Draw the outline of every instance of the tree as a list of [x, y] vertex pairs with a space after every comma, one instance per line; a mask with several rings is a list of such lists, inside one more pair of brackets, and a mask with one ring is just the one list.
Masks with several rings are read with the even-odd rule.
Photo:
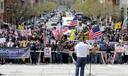
[[78, 0], [76, 0], [76, 1], [72, 6], [73, 9], [79, 11], [84, 11], [82, 9], [84, 8], [82, 6], [84, 5]]
[[9, 12], [7, 13], [11, 15], [7, 18], [11, 21], [7, 21], [13, 24], [17, 24], [16, 25], [20, 24], [26, 20], [27, 20], [31, 17], [29, 16], [34, 16], [32, 15], [37, 16], [41, 14], [45, 11], [52, 10], [54, 10], [57, 6], [56, 2], [45, 2], [35, 3], [33, 6], [25, 4], [22, 0], [11, 0], [11, 4], [8, 8]]
[[21, 21], [21, 16], [23, 13], [24, 8], [22, 6], [22, 2], [19, 0], [12, 0], [13, 5], [12, 3], [10, 7], [9, 8], [9, 9], [11, 13], [11, 17], [10, 18], [11, 22], [9, 23], [15, 24], [19, 23], [20, 19]]
[[69, 9], [72, 5], [76, 0], [57, 0], [58, 4], [61, 5], [67, 6]]
[[30, 9], [29, 10], [31, 15], [36, 15], [37, 16], [41, 14], [45, 11], [53, 10], [57, 8], [57, 4], [54, 2], [42, 2], [44, 3], [40, 3], [34, 4], [34, 5], [29, 7]]
[[72, 8], [78, 11], [80, 11], [89, 16], [103, 16], [101, 17], [113, 16], [120, 17], [120, 8], [117, 6], [116, 5], [114, 6], [110, 0], [110, 2], [108, 1], [103, 2], [105, 3], [100, 3], [100, 1], [98, 0], [86, 0], [82, 2], [79, 0], [77, 0], [72, 6]]

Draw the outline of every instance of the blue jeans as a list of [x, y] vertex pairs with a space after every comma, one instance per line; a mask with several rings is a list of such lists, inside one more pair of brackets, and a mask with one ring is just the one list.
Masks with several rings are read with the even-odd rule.
[[116, 60], [118, 64], [121, 64], [122, 62], [122, 53], [117, 53], [116, 56]]
[[62, 53], [56, 53], [56, 59], [57, 63], [62, 63], [63, 58], [62, 57]]
[[98, 60], [98, 54], [91, 54], [91, 62], [96, 64]]
[[[84, 68], [87, 61], [87, 57], [78, 57], [76, 63], [76, 69], [75, 76], [79, 76], [79, 73], [80, 75], [80, 76], [84, 76]], [[80, 69], [80, 73], [79, 72]]]
[[99, 64], [103, 63], [102, 58], [100, 53], [97, 53], [98, 59], [97, 61], [99, 62], [97, 63], [101, 63]]
[[54, 52], [52, 52], [52, 63], [56, 63], [56, 53]]

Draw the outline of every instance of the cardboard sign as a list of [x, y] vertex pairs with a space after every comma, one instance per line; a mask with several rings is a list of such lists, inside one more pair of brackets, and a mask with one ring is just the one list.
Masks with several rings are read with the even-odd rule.
[[123, 54], [124, 50], [124, 47], [122, 46], [116, 46], [115, 49], [116, 52], [121, 53], [122, 52]]
[[44, 47], [44, 57], [47, 58], [51, 58], [51, 48], [50, 47], [46, 47], [45, 49]]

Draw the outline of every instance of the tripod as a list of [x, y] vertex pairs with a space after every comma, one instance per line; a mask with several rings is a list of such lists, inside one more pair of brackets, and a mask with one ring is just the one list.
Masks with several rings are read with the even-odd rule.
[[[73, 57], [73, 53], [69, 52], [69, 56], [71, 56], [71, 60], [72, 59], [74, 64], [76, 64], [76, 62], [74, 58]], [[86, 69], [88, 70], [90, 69], [86, 66], [88, 65], [85, 65]]]

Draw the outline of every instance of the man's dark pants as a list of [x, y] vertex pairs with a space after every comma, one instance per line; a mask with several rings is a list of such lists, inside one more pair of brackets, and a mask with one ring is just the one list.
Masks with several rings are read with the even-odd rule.
[[[77, 57], [76, 66], [76, 71], [75, 76], [79, 76], [79, 73], [80, 75], [80, 76], [84, 76], [84, 68], [87, 61], [87, 57]], [[80, 69], [80, 73], [79, 72]]]

